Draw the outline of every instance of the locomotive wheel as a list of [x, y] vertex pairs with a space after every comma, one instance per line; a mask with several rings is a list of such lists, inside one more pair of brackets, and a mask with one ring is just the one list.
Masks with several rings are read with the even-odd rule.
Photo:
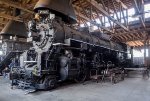
[[121, 73], [121, 80], [123, 81], [125, 78], [125, 74], [123, 73]]
[[111, 82], [112, 84], [116, 84], [117, 83], [117, 79], [114, 73], [113, 75], [112, 73], [111, 78]]
[[83, 70], [79, 72], [77, 76], [74, 80], [75, 80], [75, 82], [79, 83], [83, 83], [86, 79], [87, 75], [86, 70]]
[[55, 80], [57, 79], [47, 78], [45, 80], [45, 90], [50, 90], [56, 88], [57, 81]]
[[149, 78], [149, 70], [145, 70], [142, 75], [143, 75], [143, 79], [146, 80], [150, 79]]

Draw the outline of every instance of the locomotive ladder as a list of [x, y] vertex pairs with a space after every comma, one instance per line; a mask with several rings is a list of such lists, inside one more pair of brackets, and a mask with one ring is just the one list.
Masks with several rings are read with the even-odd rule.
[[[97, 57], [98, 61], [93, 61], [92, 64], [94, 68], [91, 69], [90, 74], [90, 78], [94, 80], [96, 80], [97, 84], [99, 80], [102, 76], [103, 75], [99, 75], [99, 73], [100, 67], [96, 67], [98, 66], [94, 65], [100, 62], [100, 56], [98, 54]], [[92, 72], [95, 72], [95, 75], [92, 75]]]
[[[56, 55], [52, 53], [54, 53], [54, 50], [55, 50], [55, 46], [52, 45], [49, 51], [49, 53], [46, 59], [46, 68], [48, 64], [48, 62], [53, 62], [56, 61], [54, 60], [56, 58]], [[52, 56], [53, 55], [53, 56]]]

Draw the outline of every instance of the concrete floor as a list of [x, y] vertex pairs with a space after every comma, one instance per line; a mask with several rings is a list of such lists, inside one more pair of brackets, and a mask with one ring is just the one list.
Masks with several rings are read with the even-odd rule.
[[126, 78], [125, 81], [113, 85], [109, 83], [98, 83], [92, 82], [90, 81], [85, 84], [87, 85], [79, 84], [73, 84], [62, 86], [52, 91], [41, 91], [34, 93], [25, 95], [25, 91], [18, 89], [10, 89], [10, 85], [7, 81], [0, 78], [0, 101], [150, 101], [150, 80], [143, 80], [140, 78]]

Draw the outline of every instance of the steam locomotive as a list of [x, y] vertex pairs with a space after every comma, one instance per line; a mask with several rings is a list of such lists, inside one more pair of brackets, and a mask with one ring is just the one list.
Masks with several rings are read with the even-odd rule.
[[[107, 67], [113, 68], [121, 66], [121, 63], [126, 60], [127, 56], [127, 46], [123, 44], [116, 43], [106, 40], [104, 40], [91, 33], [85, 33], [74, 29], [69, 25], [75, 22], [75, 20], [71, 14], [74, 14], [73, 9], [68, 17], [69, 12], [60, 7], [61, 10], [56, 9], [52, 8], [59, 4], [64, 5], [68, 4], [68, 6], [63, 6], [69, 8], [66, 10], [71, 10], [72, 5], [69, 5], [69, 0], [47, 0], [47, 2], [43, 4], [44, 0], [40, 0], [37, 4], [34, 10], [37, 14], [38, 17], [29, 23], [29, 27], [31, 35], [28, 41], [32, 41], [33, 45], [29, 50], [24, 52], [20, 57], [17, 65], [14, 65], [11, 71], [11, 80], [13, 80], [13, 85], [17, 85], [27, 87], [32, 87], [38, 89], [51, 89], [56, 87], [57, 83], [67, 80], [74, 80], [77, 82], [82, 82], [89, 78], [90, 70], [93, 68], [98, 68], [100, 69], [99, 73]], [[48, 6], [49, 3], [52, 6]]]

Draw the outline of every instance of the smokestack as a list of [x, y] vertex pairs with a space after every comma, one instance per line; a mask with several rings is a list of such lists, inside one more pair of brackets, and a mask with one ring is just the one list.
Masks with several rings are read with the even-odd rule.
[[48, 10], [52, 13], [53, 13], [57, 16], [62, 18], [62, 20], [66, 23], [72, 24], [76, 23], [76, 16], [71, 2], [69, 1], [71, 0], [39, 0], [36, 5], [35, 4], [34, 10], [37, 14], [38, 10]]

